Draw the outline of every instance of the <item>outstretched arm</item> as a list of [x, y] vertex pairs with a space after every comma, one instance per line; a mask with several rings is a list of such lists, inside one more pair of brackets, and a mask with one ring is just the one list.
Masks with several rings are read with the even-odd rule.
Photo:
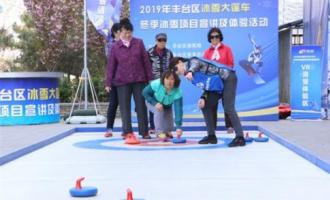
[[200, 61], [196, 58], [192, 58], [189, 62], [187, 66], [188, 70], [188, 72], [194, 72], [192, 73], [199, 71], [200, 71], [200, 70], [202, 66]]
[[142, 94], [146, 101], [152, 105], [154, 106], [158, 103], [154, 96], [154, 91], [152, 89], [150, 84], [148, 85], [143, 89]]
[[183, 108], [183, 101], [182, 96], [181, 98], [174, 100], [173, 105], [174, 105], [175, 117], [175, 121], [176, 127], [177, 129], [181, 129], [182, 124]]

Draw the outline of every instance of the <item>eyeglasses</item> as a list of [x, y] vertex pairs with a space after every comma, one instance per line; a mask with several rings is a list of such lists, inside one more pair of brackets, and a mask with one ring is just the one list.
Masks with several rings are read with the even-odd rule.
[[162, 38], [156, 40], [159, 42], [167, 42], [167, 40]]
[[210, 39], [219, 39], [220, 37], [220, 35], [212, 35], [211, 34]]

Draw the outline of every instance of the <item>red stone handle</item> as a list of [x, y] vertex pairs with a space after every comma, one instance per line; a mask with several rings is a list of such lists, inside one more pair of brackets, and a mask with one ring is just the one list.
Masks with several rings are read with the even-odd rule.
[[76, 185], [75, 188], [78, 189], [82, 189], [81, 182], [86, 178], [84, 177], [80, 177], [82, 178], [78, 178], [76, 181]]

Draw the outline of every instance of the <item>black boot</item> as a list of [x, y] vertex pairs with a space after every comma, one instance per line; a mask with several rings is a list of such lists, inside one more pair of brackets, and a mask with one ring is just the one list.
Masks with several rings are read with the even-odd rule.
[[245, 146], [245, 141], [244, 137], [240, 136], [239, 137], [235, 137], [228, 145], [230, 147]]
[[214, 135], [210, 135], [205, 137], [197, 143], [201, 144], [217, 144], [217, 137]]

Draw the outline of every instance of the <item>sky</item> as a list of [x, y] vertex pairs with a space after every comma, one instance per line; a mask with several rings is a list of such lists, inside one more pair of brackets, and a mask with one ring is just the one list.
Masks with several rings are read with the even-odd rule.
[[25, 8], [23, 2], [23, 0], [0, 0], [0, 25], [1, 29], [3, 27], [7, 29], [11, 30], [11, 26], [16, 22], [20, 23], [20, 15], [24, 12]]

